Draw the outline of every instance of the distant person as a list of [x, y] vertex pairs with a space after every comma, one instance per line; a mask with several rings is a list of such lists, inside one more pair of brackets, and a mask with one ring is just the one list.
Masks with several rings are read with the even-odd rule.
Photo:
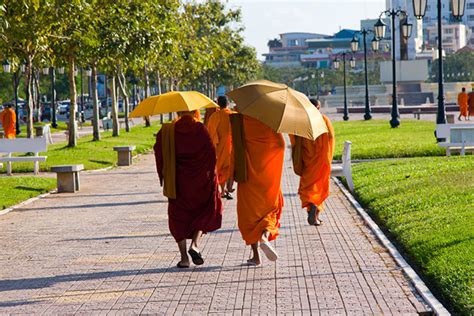
[[10, 139], [15, 139], [16, 137], [16, 114], [11, 105], [7, 104], [4, 108], [2, 112], [0, 112], [0, 121], [4, 130], [5, 138]]
[[[171, 233], [178, 245], [181, 257], [176, 267], [183, 268], [188, 268], [190, 264], [188, 253], [191, 257], [194, 264], [201, 265], [205, 262], [199, 248], [199, 243], [203, 234], [220, 229], [222, 221], [222, 204], [220, 199], [216, 172], [216, 153], [208, 132], [204, 125], [196, 117], [196, 111], [178, 113], [178, 119], [171, 123], [164, 124], [157, 135], [156, 142], [154, 146], [156, 164], [160, 182], [163, 186], [163, 193], [168, 199], [168, 206], [169, 228]], [[192, 240], [188, 252], [186, 242], [187, 238]]]
[[464, 117], [466, 121], [467, 120], [469, 116], [468, 110], [469, 108], [469, 97], [466, 91], [465, 87], [463, 87], [461, 93], [459, 93], [458, 98], [458, 103], [460, 111], [460, 113], [458, 119], [460, 122], [461, 120], [461, 118]]
[[228, 107], [228, 101], [226, 96], [219, 96], [217, 100], [220, 110], [213, 113], [210, 117], [207, 125], [210, 136], [216, 149], [217, 159], [217, 168], [218, 180], [221, 187], [221, 197], [223, 198], [232, 199], [231, 193], [234, 191], [232, 187], [233, 183], [233, 158], [232, 135], [230, 120], [229, 115], [233, 113]]
[[245, 243], [251, 246], [254, 255], [246, 262], [253, 266], [261, 266], [259, 247], [270, 261], [275, 261], [279, 258], [276, 251], [269, 242], [275, 240], [279, 234], [280, 220], [284, 203], [281, 188], [281, 181], [284, 158], [285, 143], [282, 134], [275, 132], [267, 126], [256, 119], [240, 114], [233, 114], [231, 117], [233, 141], [235, 156], [235, 176], [238, 183], [237, 192], [237, 204], [238, 226]]
[[473, 116], [474, 116], [474, 87], [472, 87], [472, 91], [468, 96], [468, 113], [467, 120], [470, 120], [470, 117]]
[[[300, 176], [300, 180], [298, 192], [303, 208], [307, 208], [307, 220], [309, 225], [314, 225], [319, 226], [322, 222], [320, 218], [320, 214], [323, 209], [323, 203], [329, 197], [331, 169], [335, 141], [334, 130], [330, 121], [326, 115], [321, 114], [327, 126], [328, 132], [321, 135], [314, 141], [297, 136], [291, 135], [293, 164], [295, 173]], [[311, 103], [319, 110], [321, 105], [319, 100], [311, 99]]]

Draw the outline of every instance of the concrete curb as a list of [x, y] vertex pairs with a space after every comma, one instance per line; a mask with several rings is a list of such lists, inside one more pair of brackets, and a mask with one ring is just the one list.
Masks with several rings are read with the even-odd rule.
[[333, 177], [335, 182], [368, 226], [372, 230], [383, 245], [387, 248], [391, 255], [407, 276], [409, 278], [416, 289], [426, 302], [433, 310], [436, 315], [444, 316], [451, 315], [447, 309], [439, 302], [415, 271], [407, 262], [392, 243], [385, 235], [377, 224], [372, 219], [364, 209], [349, 191], [345, 187], [339, 179]]
[[32, 203], [38, 200], [46, 197], [49, 196], [49, 195], [57, 192], [57, 189], [55, 189], [51, 191], [37, 196], [24, 201], [20, 203], [5, 209], [0, 211], [0, 216], [3, 215], [4, 215], [16, 209]]

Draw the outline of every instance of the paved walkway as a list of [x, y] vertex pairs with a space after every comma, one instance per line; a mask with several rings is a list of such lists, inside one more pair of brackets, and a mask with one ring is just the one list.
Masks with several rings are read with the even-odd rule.
[[428, 310], [388, 253], [375, 238], [337, 187], [333, 185], [333, 193], [328, 202], [323, 226], [313, 227], [306, 224], [305, 212], [301, 210], [296, 192], [298, 178], [292, 174], [290, 164], [286, 162], [283, 183], [285, 205], [280, 238], [275, 242], [280, 258], [276, 264], [266, 260], [261, 268], [242, 266], [251, 253], [244, 245], [236, 225], [235, 201], [225, 202], [225, 211], [222, 229], [205, 237], [202, 246], [206, 265], [185, 270], [174, 268], [178, 260], [177, 246], [168, 232], [166, 205], [158, 185], [152, 155], [145, 155], [134, 166], [116, 169], [107, 172], [83, 173], [82, 178], [82, 190], [75, 194], [55, 194], [0, 217], [0, 314], [16, 313], [31, 314], [207, 314], [319, 314], [323, 315], [346, 314], [413, 314]]

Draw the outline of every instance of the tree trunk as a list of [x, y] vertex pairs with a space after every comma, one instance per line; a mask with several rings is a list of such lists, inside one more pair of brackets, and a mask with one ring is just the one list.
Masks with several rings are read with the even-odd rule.
[[77, 98], [76, 83], [74, 74], [75, 70], [75, 60], [74, 56], [69, 56], [69, 73], [68, 71], [70, 93], [69, 126], [69, 132], [68, 147], [75, 147], [77, 144], [77, 134], [76, 122], [77, 102]]
[[119, 129], [118, 112], [117, 96], [116, 92], [115, 73], [111, 76], [111, 89], [112, 109], [112, 119], [113, 131], [112, 136], [117, 137], [118, 137], [120, 133]]
[[[147, 64], [145, 64], [144, 69], [144, 75], [145, 89], [144, 94], [145, 92], [145, 99], [149, 97], [150, 95], [150, 84], [148, 70]], [[145, 123], [145, 127], [150, 127], [151, 125], [150, 118], [149, 116], [145, 116], [144, 119]]]
[[[161, 79], [161, 75], [159, 71], [156, 71], [156, 79], [157, 91], [158, 95], [162, 94]], [[160, 114], [160, 124], [163, 124], [164, 120], [164, 118], [163, 114]]]
[[36, 113], [37, 117], [37, 122], [40, 122], [41, 116], [41, 103], [40, 84], [40, 70], [36, 70], [35, 69], [33, 79], [34, 77], [34, 105], [37, 109]]
[[93, 105], [93, 117], [92, 121], [93, 129], [93, 141], [99, 141], [100, 139], [99, 118], [99, 112], [100, 112], [98, 95], [97, 84], [97, 66], [95, 62], [92, 67], [91, 86], [91, 90]]
[[120, 71], [117, 77], [119, 86], [123, 99], [123, 108], [125, 116], [125, 130], [126, 132], [130, 132], [129, 121], [128, 123], [129, 113], [129, 99], [128, 94], [126, 90], [126, 79], [124, 74], [123, 71]]
[[27, 137], [29, 138], [33, 138], [33, 113], [34, 109], [32, 85], [33, 85], [33, 81], [32, 77], [33, 73], [32, 56], [28, 56], [27, 67], [25, 79], [26, 94], [27, 102]]
[[[169, 91], [174, 91], [174, 81], [172, 77], [170, 77], [169, 82]], [[169, 114], [169, 121], [172, 121], [173, 119], [173, 114], [171, 111]]]

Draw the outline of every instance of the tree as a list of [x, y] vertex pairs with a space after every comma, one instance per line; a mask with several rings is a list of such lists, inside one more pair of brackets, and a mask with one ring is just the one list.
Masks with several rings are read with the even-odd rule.
[[38, 59], [47, 49], [51, 40], [52, 29], [58, 22], [54, 19], [55, 7], [55, 2], [52, 0], [4, 0], [0, 6], [0, 26], [2, 30], [0, 37], [0, 48], [4, 55], [8, 58], [17, 60], [17, 64], [25, 62], [26, 66], [25, 77], [25, 85], [27, 105], [27, 137], [33, 137], [33, 87], [34, 65]]

